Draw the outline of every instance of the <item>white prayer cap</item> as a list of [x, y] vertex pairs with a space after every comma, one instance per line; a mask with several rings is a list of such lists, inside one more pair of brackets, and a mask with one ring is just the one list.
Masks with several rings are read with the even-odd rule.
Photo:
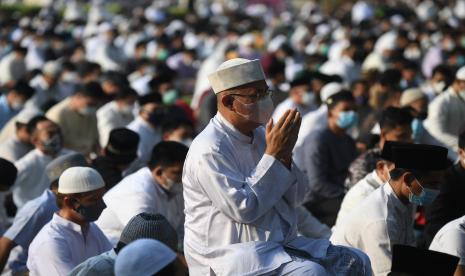
[[428, 1], [423, 1], [417, 6], [416, 11], [417, 16], [421, 19], [420, 20], [426, 21], [432, 19], [437, 16], [438, 10], [438, 9], [434, 3], [433, 1], [427, 0]]
[[270, 41], [268, 44], [268, 52], [275, 52], [281, 48], [283, 44], [285, 44], [287, 40], [286, 36], [281, 34], [282, 35], [278, 35], [272, 39]]
[[62, 194], [72, 194], [88, 192], [92, 191], [97, 190], [105, 186], [103, 179], [99, 173], [95, 169], [87, 167], [72, 167], [65, 170], [60, 177], [58, 187], [58, 192]]
[[465, 81], [465, 66], [461, 67], [457, 72], [456, 75], [456, 79], [458, 80]]
[[46, 76], [47, 75], [54, 77], [57, 77], [61, 72], [61, 67], [60, 62], [56, 61], [50, 61], [46, 62], [43, 68], [43, 72]]
[[24, 108], [16, 117], [16, 122], [22, 124], [28, 124], [30, 120], [37, 116], [42, 115], [43, 115], [43, 112], [37, 108]]
[[236, 59], [231, 59], [224, 62], [218, 67], [216, 71], [208, 76], [209, 81], [215, 94], [236, 87], [257, 81], [265, 80], [265, 75], [262, 67], [258, 59], [252, 60], [245, 59], [241, 58], [234, 58]]
[[333, 43], [329, 49], [328, 56], [329, 60], [338, 60], [341, 58], [343, 51], [349, 47], [350, 47], [350, 42], [347, 40], [343, 40]]
[[132, 242], [122, 249], [118, 255], [115, 262], [115, 276], [122, 276], [133, 275], [144, 276], [151, 276], [158, 272], [174, 261], [176, 257], [176, 253], [164, 244], [156, 240], [150, 239], [139, 239]]
[[407, 106], [413, 102], [422, 98], [425, 98], [426, 96], [420, 89], [416, 88], [411, 88], [404, 91], [401, 96], [400, 103], [400, 104], [402, 107]]
[[396, 46], [397, 34], [396, 32], [391, 31], [382, 35], [377, 41], [375, 45], [374, 49], [376, 52], [381, 53], [385, 50], [395, 50]]
[[105, 33], [113, 30], [114, 28], [112, 24], [108, 22], [102, 22], [98, 27], [98, 32], [101, 33]]
[[352, 22], [358, 24], [362, 21], [365, 20], [369, 20], [373, 18], [374, 16], [374, 12], [372, 7], [364, 1], [358, 1], [352, 8], [352, 13], [351, 11], [352, 18]]
[[454, 8], [454, 14], [460, 19], [464, 19], [465, 17], [465, 0], [458, 0]]
[[330, 97], [344, 89], [343, 85], [339, 83], [335, 82], [331, 82], [322, 87], [321, 91], [320, 92], [320, 98], [322, 102], [326, 102], [329, 97], [330, 99]]

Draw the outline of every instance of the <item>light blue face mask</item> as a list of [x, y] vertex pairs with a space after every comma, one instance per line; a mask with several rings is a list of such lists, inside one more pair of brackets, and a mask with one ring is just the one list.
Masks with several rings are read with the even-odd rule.
[[342, 111], [344, 112], [340, 112], [339, 117], [337, 123], [337, 125], [341, 128], [346, 130], [349, 129], [354, 126], [358, 123], [358, 114], [354, 111]]
[[164, 104], [169, 105], [171, 105], [175, 103], [178, 97], [178, 92], [176, 90], [172, 89], [168, 91], [166, 91], [163, 95], [162, 100]]
[[439, 190], [434, 189], [424, 188], [420, 185], [422, 189], [420, 195], [416, 195], [411, 191], [410, 187], [408, 188], [410, 191], [409, 197], [409, 201], [412, 203], [420, 206], [429, 205], [435, 200], [439, 193]]
[[412, 121], [411, 125], [412, 131], [412, 136], [415, 141], [419, 141], [418, 140], [421, 136], [422, 135], [424, 130], [423, 125], [423, 121], [416, 118]]

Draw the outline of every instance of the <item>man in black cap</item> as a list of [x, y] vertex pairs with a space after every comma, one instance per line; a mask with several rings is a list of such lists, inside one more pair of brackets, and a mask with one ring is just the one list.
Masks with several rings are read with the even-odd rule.
[[391, 180], [376, 190], [349, 214], [334, 231], [330, 241], [336, 244], [350, 246], [357, 248], [368, 254], [372, 263], [372, 267], [375, 275], [385, 275], [391, 270], [392, 252], [392, 244], [416, 245], [413, 230], [413, 213], [416, 205], [429, 205], [439, 193], [438, 188], [443, 176], [443, 170], [448, 166], [447, 149], [443, 147], [419, 144], [408, 144], [388, 141], [384, 146], [382, 156], [395, 164], [395, 168], [390, 171]]
[[110, 189], [123, 179], [123, 172], [137, 157], [137, 151], [139, 140], [139, 135], [134, 131], [124, 128], [118, 128], [111, 131], [108, 143], [103, 150], [102, 155], [98, 156], [92, 163], [92, 165], [102, 176], [105, 182], [106, 188], [108, 190]]

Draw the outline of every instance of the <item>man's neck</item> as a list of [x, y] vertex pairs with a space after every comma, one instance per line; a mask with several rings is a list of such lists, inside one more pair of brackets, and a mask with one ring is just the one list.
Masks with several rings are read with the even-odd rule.
[[328, 122], [328, 127], [332, 133], [333, 133], [339, 136], [343, 136], [347, 134], [346, 133], [344, 129], [342, 129], [339, 127], [334, 123], [330, 122]]
[[404, 196], [401, 191], [402, 187], [402, 183], [400, 183], [391, 179], [388, 183], [391, 187], [394, 193], [395, 193], [397, 197], [403, 204], [407, 206], [410, 204], [409, 199]]
[[65, 209], [61, 209], [58, 213], [59, 216], [65, 219], [81, 226], [82, 232], [85, 233], [88, 231], [89, 227], [89, 222], [76, 218], [70, 211]]

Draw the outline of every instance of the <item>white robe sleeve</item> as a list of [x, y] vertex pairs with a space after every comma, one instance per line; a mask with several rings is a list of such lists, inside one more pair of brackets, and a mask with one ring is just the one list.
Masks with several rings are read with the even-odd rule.
[[449, 111], [445, 110], [449, 108], [444, 98], [436, 98], [429, 106], [428, 112], [429, 116], [427, 120], [428, 122], [428, 129], [433, 137], [440, 141], [441, 143], [454, 150], [458, 149], [457, 147], [458, 139], [456, 135], [449, 133], [445, 126], [449, 125], [447, 115]]
[[306, 174], [301, 171], [293, 161], [291, 171], [295, 176], [296, 180], [292, 186], [288, 190], [284, 195], [285, 200], [289, 205], [293, 207], [297, 207], [304, 203], [305, 203], [307, 196], [310, 191], [308, 180]]
[[295, 176], [282, 163], [271, 156], [266, 154], [262, 157], [255, 169], [248, 175], [241, 174], [236, 166], [235, 161], [227, 160], [224, 155], [216, 152], [207, 153], [200, 157], [197, 176], [198, 176], [198, 181], [212, 202], [212, 204], [230, 218], [240, 223], [251, 223], [259, 218], [273, 207], [282, 198], [284, 194], [296, 180]]
[[[54, 241], [44, 243], [39, 247], [37, 248], [37, 252], [28, 252], [33, 253], [34, 257], [34, 265], [33, 270], [31, 275], [48, 275], [52, 276], [57, 275], [67, 275], [77, 264], [73, 262], [69, 250], [65, 250], [69, 247], [64, 241], [60, 240], [52, 240]], [[28, 268], [30, 265], [28, 261]]]
[[370, 258], [374, 275], [387, 275], [391, 271], [392, 259], [392, 254], [391, 241], [389, 237], [388, 232], [387, 225], [385, 221], [376, 221], [367, 225], [361, 229], [360, 237], [362, 242], [365, 249], [364, 251]]

